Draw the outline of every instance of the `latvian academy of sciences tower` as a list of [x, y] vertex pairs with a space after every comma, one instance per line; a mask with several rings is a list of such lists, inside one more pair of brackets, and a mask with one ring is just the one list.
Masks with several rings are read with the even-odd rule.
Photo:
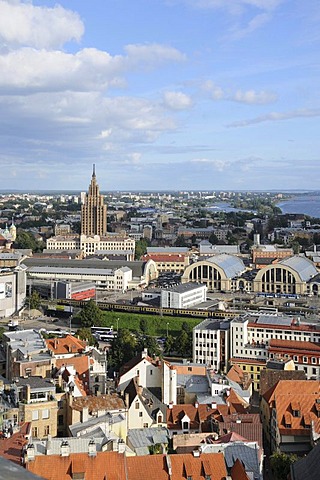
[[104, 203], [104, 199], [99, 190], [99, 186], [97, 183], [95, 171], [95, 165], [93, 165], [93, 171], [88, 193], [85, 198], [81, 208], [81, 234], [88, 236], [98, 235], [101, 236], [107, 236], [107, 207]]

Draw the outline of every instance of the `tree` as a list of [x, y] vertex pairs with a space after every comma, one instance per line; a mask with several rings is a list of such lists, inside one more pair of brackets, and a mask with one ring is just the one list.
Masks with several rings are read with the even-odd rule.
[[290, 467], [294, 462], [298, 460], [297, 456], [293, 454], [288, 454], [277, 452], [270, 456], [270, 462], [271, 468], [275, 476], [275, 480], [287, 480], [288, 475], [290, 472]]
[[217, 236], [213, 233], [212, 232], [209, 238], [209, 242], [213, 245], [219, 244], [218, 243], [219, 241]]
[[149, 244], [149, 242], [147, 239], [141, 238], [140, 240], [136, 241], [135, 246], [135, 258], [139, 260], [147, 251], [147, 248]]
[[147, 334], [148, 328], [148, 324], [147, 320], [143, 317], [140, 320], [139, 327], [141, 332], [145, 335]]
[[176, 240], [175, 242], [175, 246], [185, 247], [186, 245], [186, 241], [184, 236], [183, 235], [179, 235]]
[[145, 336], [140, 339], [138, 346], [139, 346], [139, 350], [142, 351], [146, 348], [148, 351], [148, 355], [153, 356], [159, 356], [161, 352], [161, 351], [157, 342], [155, 338], [151, 336]]
[[15, 248], [26, 249], [30, 249], [33, 251], [35, 251], [37, 247], [36, 241], [33, 235], [29, 232], [24, 231], [22, 230], [18, 230], [16, 239], [14, 243], [15, 244]]
[[4, 327], [0, 327], [0, 341], [2, 341], [3, 337], [3, 335], [5, 332], [6, 331]]
[[166, 338], [164, 346], [164, 352], [169, 355], [174, 351], [175, 347], [175, 340], [173, 336], [169, 334]]
[[33, 291], [31, 294], [29, 301], [30, 309], [39, 309], [40, 305], [41, 305], [41, 299], [39, 294], [37, 291]]
[[92, 335], [91, 330], [90, 328], [81, 328], [77, 330], [76, 335], [82, 340], [87, 341], [89, 345], [93, 345], [97, 344], [97, 342], [94, 336]]
[[131, 334], [129, 330], [125, 329], [119, 329], [116, 337], [112, 340], [108, 358], [109, 366], [116, 370], [119, 370], [121, 366], [127, 362], [136, 355], [137, 351], [137, 343], [136, 339], [133, 334]]
[[91, 299], [86, 303], [84, 307], [81, 311], [79, 316], [81, 324], [81, 327], [102, 326], [103, 322], [103, 314], [102, 312], [96, 304], [94, 300]]

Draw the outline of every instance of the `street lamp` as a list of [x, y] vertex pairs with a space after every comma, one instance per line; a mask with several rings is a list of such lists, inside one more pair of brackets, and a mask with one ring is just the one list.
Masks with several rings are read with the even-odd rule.
[[117, 332], [118, 332], [119, 318], [116, 319], [117, 323]]
[[169, 322], [167, 322], [166, 327], [167, 327], [166, 330], [166, 335], [168, 338], [168, 330]]

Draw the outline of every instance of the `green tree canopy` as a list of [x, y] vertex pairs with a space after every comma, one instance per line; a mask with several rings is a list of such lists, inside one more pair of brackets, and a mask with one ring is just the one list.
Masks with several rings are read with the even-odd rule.
[[187, 246], [186, 240], [184, 236], [183, 235], [179, 235], [176, 240], [175, 242], [175, 246], [178, 246], [183, 247]]
[[41, 304], [41, 298], [38, 292], [37, 291], [33, 291], [31, 294], [29, 301], [30, 307], [30, 309], [39, 309], [39, 308]]
[[110, 351], [109, 349], [108, 362], [109, 366], [115, 369], [115, 370], [119, 370], [121, 366], [127, 362], [133, 357], [137, 354], [137, 342], [135, 336], [131, 334], [129, 330], [125, 329], [119, 329], [116, 337], [112, 341]]
[[29, 232], [24, 231], [22, 230], [18, 230], [17, 235], [15, 242], [15, 248], [26, 249], [30, 249], [34, 252], [37, 248], [37, 244], [35, 239], [33, 235]]
[[174, 338], [173, 336], [169, 334], [166, 338], [164, 348], [164, 353], [168, 355], [172, 354], [175, 350], [176, 349], [175, 344], [176, 343]]
[[287, 480], [288, 476], [290, 472], [290, 467], [294, 462], [298, 460], [297, 456], [293, 454], [288, 454], [277, 452], [270, 455], [270, 463], [275, 480]]
[[77, 330], [76, 334], [80, 339], [88, 342], [90, 346], [91, 345], [95, 345], [97, 342], [94, 336], [92, 335], [91, 330], [90, 328], [81, 328]]
[[139, 260], [147, 251], [147, 247], [149, 246], [149, 242], [147, 239], [141, 238], [140, 240], [136, 241], [135, 246], [135, 258]]
[[91, 299], [86, 303], [84, 307], [81, 311], [79, 316], [81, 324], [81, 327], [88, 328], [86, 327], [97, 326], [102, 326], [103, 324], [103, 314], [102, 312], [96, 304], [94, 300]]
[[146, 347], [148, 351], [148, 355], [153, 356], [158, 356], [162, 353], [157, 342], [155, 338], [151, 336], [145, 336], [140, 339], [140, 340], [138, 344], [138, 351], [143, 351]]

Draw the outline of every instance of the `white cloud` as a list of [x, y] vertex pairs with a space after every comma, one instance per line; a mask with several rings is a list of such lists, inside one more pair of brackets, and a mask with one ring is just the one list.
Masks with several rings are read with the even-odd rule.
[[230, 166], [231, 162], [229, 160], [215, 159], [200, 158], [192, 160], [192, 163], [197, 164], [207, 164], [207, 166], [211, 166], [218, 171], [221, 172], [223, 171]]
[[149, 67], [154, 65], [158, 65], [165, 61], [171, 61], [180, 62], [186, 60], [186, 56], [176, 49], [172, 47], [164, 45], [158, 44], [148, 44], [144, 45], [128, 45], [124, 48], [127, 54], [127, 60], [130, 65], [139, 64], [139, 66], [144, 65], [145, 67]]
[[274, 102], [277, 98], [276, 94], [272, 93], [273, 92], [262, 91], [258, 92], [254, 90], [250, 90], [246, 91], [239, 90], [234, 94], [233, 99], [236, 101], [241, 103], [252, 104], [266, 104]]
[[74, 54], [69, 54], [58, 50], [54, 51], [38, 50], [27, 48], [21, 48], [15, 51], [0, 55], [0, 94], [3, 87], [12, 94], [15, 89], [31, 91], [50, 91], [71, 90], [75, 91], [102, 90], [112, 86], [120, 87], [125, 85], [124, 74], [132, 69], [153, 67], [162, 62], [173, 60], [180, 60], [184, 57], [180, 52], [173, 48], [166, 47], [162, 48], [161, 45], [150, 45], [144, 47], [142, 53], [140, 45], [136, 48], [130, 46], [127, 50], [128, 56], [119, 55], [113, 56], [106, 52], [91, 48], [85, 48]]
[[215, 100], [226, 100], [255, 105], [272, 103], [272, 102], [276, 101], [277, 97], [275, 93], [262, 90], [263, 91], [257, 91], [253, 89], [248, 90], [244, 91], [239, 89], [234, 93], [222, 88], [210, 80], [208, 80], [202, 85], [202, 89], [210, 94], [210, 97]]
[[78, 14], [57, 5], [52, 8], [35, 6], [30, 3], [14, 2], [9, 2], [4, 0], [0, 0], [0, 40], [9, 47], [23, 45], [41, 49], [43, 48], [50, 49], [60, 47], [68, 41], [73, 40], [79, 41], [84, 33], [84, 26]]
[[223, 89], [210, 80], [207, 80], [202, 86], [203, 90], [207, 92], [209, 92], [211, 97], [216, 100], [220, 100], [224, 98], [225, 97], [225, 93]]
[[239, 14], [243, 12], [245, 8], [251, 7], [261, 10], [266, 11], [270, 11], [274, 10], [280, 6], [285, 0], [218, 0], [172, 0], [168, 3], [184, 3], [194, 8], [207, 9], [224, 9], [228, 11], [233, 14]]
[[300, 109], [296, 110], [287, 112], [271, 112], [268, 114], [250, 119], [239, 121], [234, 122], [228, 125], [228, 127], [240, 127], [263, 123], [263, 122], [287, 120], [298, 118], [311, 118], [320, 116], [320, 109]]
[[252, 18], [248, 23], [248, 24], [243, 27], [236, 26], [228, 33], [226, 37], [230, 40], [237, 40], [249, 35], [266, 24], [272, 19], [272, 15], [269, 13], [260, 13]]
[[190, 96], [185, 94], [181, 92], [165, 92], [164, 95], [164, 105], [170, 109], [175, 110], [183, 110], [187, 109], [191, 107], [193, 102]]

